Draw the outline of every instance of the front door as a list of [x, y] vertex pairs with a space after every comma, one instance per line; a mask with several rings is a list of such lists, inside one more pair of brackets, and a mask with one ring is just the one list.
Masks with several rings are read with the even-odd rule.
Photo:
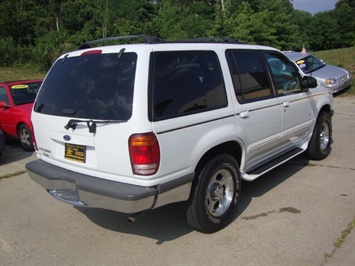
[[312, 130], [311, 126], [313, 121], [315, 118], [312, 109], [312, 97], [308, 90], [303, 88], [302, 84], [302, 80], [296, 68], [292, 64], [292, 63], [280, 54], [271, 52], [264, 52], [265, 57], [270, 67], [278, 97], [279, 98], [282, 110], [282, 133], [281, 137], [282, 141], [282, 145], [288, 149], [297, 148], [295, 147], [301, 148], [302, 146], [307, 140]]
[[262, 63], [258, 50], [248, 50], [244, 51], [238, 50], [231, 50], [227, 52], [227, 58], [233, 83], [236, 99], [238, 102], [235, 107], [236, 111], [236, 122], [238, 137], [243, 140], [245, 149], [245, 155], [241, 163], [241, 170], [246, 173], [251, 170], [254, 169], [275, 157], [280, 152], [279, 147], [281, 136], [282, 114], [282, 109], [278, 99], [274, 94], [265, 67]]

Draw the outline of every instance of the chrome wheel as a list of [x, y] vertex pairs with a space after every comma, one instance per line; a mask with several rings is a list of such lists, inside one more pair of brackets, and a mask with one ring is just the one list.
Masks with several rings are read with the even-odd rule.
[[323, 151], [327, 149], [330, 139], [330, 129], [328, 123], [324, 122], [323, 122], [321, 127], [320, 134], [320, 139], [319, 137], [320, 145], [320, 149]]
[[323, 112], [319, 114], [313, 133], [312, 137], [309, 143], [307, 151], [309, 159], [314, 160], [321, 160], [325, 158], [329, 155], [331, 151], [332, 135], [332, 124], [330, 114], [326, 112]]
[[24, 147], [29, 147], [30, 145], [30, 135], [28, 131], [24, 128], [22, 128], [19, 135], [20, 139], [21, 142]]
[[18, 132], [18, 137], [21, 143], [22, 148], [26, 151], [32, 151], [34, 150], [31, 133], [29, 128], [24, 124], [23, 124], [19, 127]]
[[214, 156], [201, 167], [199, 167], [193, 185], [191, 195], [187, 202], [182, 205], [185, 215], [187, 221], [190, 226], [199, 231], [205, 233], [212, 233], [222, 229], [226, 226], [234, 219], [240, 196], [241, 188], [241, 181], [239, 167], [234, 157], [229, 154], [220, 154]]
[[206, 205], [211, 215], [215, 217], [218, 217], [224, 214], [228, 209], [230, 205], [233, 200], [234, 191], [235, 191], [234, 183], [232, 175], [228, 170], [224, 169], [220, 169], [211, 179], [207, 187], [206, 194]]

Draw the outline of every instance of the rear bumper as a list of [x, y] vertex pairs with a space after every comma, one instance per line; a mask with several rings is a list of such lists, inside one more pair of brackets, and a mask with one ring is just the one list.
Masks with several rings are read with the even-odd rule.
[[25, 165], [32, 180], [39, 184], [58, 200], [78, 206], [90, 207], [107, 209], [127, 213], [134, 213], [168, 204], [174, 202], [183, 201], [188, 199], [194, 174], [189, 175], [170, 182], [152, 187], [143, 187], [94, 177], [67, 170], [40, 160], [36, 160]]

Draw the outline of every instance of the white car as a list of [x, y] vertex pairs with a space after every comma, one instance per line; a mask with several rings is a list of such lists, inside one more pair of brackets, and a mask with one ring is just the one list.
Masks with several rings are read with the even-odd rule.
[[352, 81], [352, 76], [346, 69], [327, 64], [312, 55], [308, 53], [296, 52], [283, 52], [291, 61], [293, 61], [300, 70], [302, 75], [307, 75], [312, 76], [317, 79], [319, 85], [329, 89], [334, 93], [350, 88]]
[[[26, 165], [31, 178], [57, 199], [77, 206], [109, 209], [129, 214], [137, 213], [175, 202], [181, 202], [188, 224], [198, 231], [211, 233], [222, 229], [234, 219], [241, 195], [241, 180], [251, 181], [303, 152], [307, 152], [309, 158], [319, 160], [330, 155], [332, 139], [332, 95], [329, 90], [317, 87], [315, 78], [301, 76], [297, 68], [279, 50], [269, 47], [208, 40], [167, 42], [151, 36], [112, 37], [106, 42], [131, 38], [143, 38], [146, 43], [111, 45], [89, 48], [102, 40], [85, 44], [82, 49], [64, 54], [57, 59], [44, 80], [33, 108], [32, 117], [38, 159]], [[282, 72], [273, 68], [275, 61], [282, 65]]]

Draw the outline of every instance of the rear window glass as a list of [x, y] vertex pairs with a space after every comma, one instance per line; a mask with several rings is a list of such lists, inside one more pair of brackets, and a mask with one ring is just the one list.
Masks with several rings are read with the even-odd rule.
[[93, 54], [76, 57], [70, 57], [58, 60], [52, 68], [43, 84], [36, 101], [34, 111], [42, 113], [52, 115], [78, 118], [112, 120], [128, 120], [131, 116], [132, 110], [133, 92], [137, 55], [134, 53], [124, 53], [120, 55], [116, 54]]

